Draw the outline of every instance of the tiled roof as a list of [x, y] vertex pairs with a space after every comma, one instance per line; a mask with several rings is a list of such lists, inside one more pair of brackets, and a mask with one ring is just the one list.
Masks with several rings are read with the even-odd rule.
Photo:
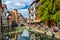
[[2, 4], [2, 8], [5, 8], [7, 6], [4, 4]]

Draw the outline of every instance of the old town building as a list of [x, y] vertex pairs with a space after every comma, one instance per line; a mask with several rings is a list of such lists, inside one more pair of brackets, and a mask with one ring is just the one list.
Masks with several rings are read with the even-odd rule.
[[8, 21], [9, 25], [13, 25], [12, 24], [14, 20], [17, 24], [18, 23], [18, 19], [19, 15], [17, 9], [15, 9], [11, 12], [10, 13], [8, 17]]
[[5, 38], [4, 35], [5, 37], [4, 33], [7, 33], [9, 31], [8, 28], [8, 23], [7, 19], [10, 12], [8, 10], [6, 4], [2, 4], [2, 13], [1, 17], [2, 21], [1, 19], [2, 24], [0, 25], [2, 25], [1, 30], [2, 28], [2, 38]]
[[19, 25], [23, 25], [21, 24], [25, 25], [26, 24], [26, 20], [20, 12], [19, 15], [20, 13], [19, 20]]
[[17, 28], [19, 16], [17, 9], [14, 9], [14, 10], [9, 13], [11, 14], [9, 14], [7, 19], [8, 21], [9, 31], [15, 30], [14, 29], [16, 26]]
[[[15, 24], [19, 25], [24, 24], [26, 23], [25, 19], [21, 14], [20, 12], [19, 14], [17, 9], [14, 9], [14, 11], [12, 11], [8, 17], [8, 21], [9, 25], [10, 26], [14, 24]], [[14, 22], [15, 22], [16, 23], [14, 23]]]
[[35, 21], [36, 20], [40, 21], [40, 19], [37, 11], [40, 4], [39, 0], [35, 0], [30, 6], [29, 10], [28, 8], [29, 13], [29, 17], [30, 21]]
[[9, 20], [9, 25], [13, 25], [12, 24], [14, 20], [18, 25], [24, 24], [26, 22], [25, 19], [21, 14], [22, 13], [18, 13], [17, 9], [14, 9], [14, 11], [12, 11], [8, 17], [9, 17], [9, 18], [8, 22]]
[[2, 18], [2, 26], [6, 26], [7, 25], [8, 26], [7, 18], [10, 12], [8, 10], [6, 5], [4, 4], [2, 4], [2, 11], [3, 9]]
[[29, 21], [28, 25], [30, 25], [32, 27], [39, 26], [37, 25], [41, 26], [42, 24], [42, 22], [38, 13], [38, 9], [40, 4], [40, 1], [38, 0], [34, 0], [36, 1], [33, 1], [32, 5], [31, 3], [29, 10], [28, 8], [29, 14]]

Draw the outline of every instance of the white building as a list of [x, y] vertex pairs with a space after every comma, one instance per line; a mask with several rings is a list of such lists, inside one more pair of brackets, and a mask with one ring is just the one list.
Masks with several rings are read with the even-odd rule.
[[7, 8], [5, 4], [2, 4], [3, 13], [2, 14], [2, 25], [8, 24], [7, 23], [7, 18], [9, 14], [9, 10], [8, 12]]
[[37, 8], [40, 4], [39, 0], [35, 0], [30, 6], [29, 10], [28, 8], [29, 14], [30, 21], [31, 21], [35, 20], [37, 12]]

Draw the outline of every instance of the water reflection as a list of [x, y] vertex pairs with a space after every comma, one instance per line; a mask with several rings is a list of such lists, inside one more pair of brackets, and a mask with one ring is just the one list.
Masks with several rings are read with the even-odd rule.
[[29, 40], [29, 32], [26, 30], [24, 30], [20, 36], [19, 34], [17, 40]]

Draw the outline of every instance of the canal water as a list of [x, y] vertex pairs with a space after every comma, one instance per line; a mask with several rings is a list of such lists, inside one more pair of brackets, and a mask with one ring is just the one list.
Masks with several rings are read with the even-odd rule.
[[53, 37], [49, 36], [45, 35], [47, 34], [42, 34], [34, 32], [31, 32], [27, 30], [24, 30], [21, 35], [18, 35], [17, 40], [60, 40], [60, 39], [57, 39]]
[[29, 32], [26, 30], [24, 30], [21, 35], [18, 35], [17, 40], [29, 40]]

